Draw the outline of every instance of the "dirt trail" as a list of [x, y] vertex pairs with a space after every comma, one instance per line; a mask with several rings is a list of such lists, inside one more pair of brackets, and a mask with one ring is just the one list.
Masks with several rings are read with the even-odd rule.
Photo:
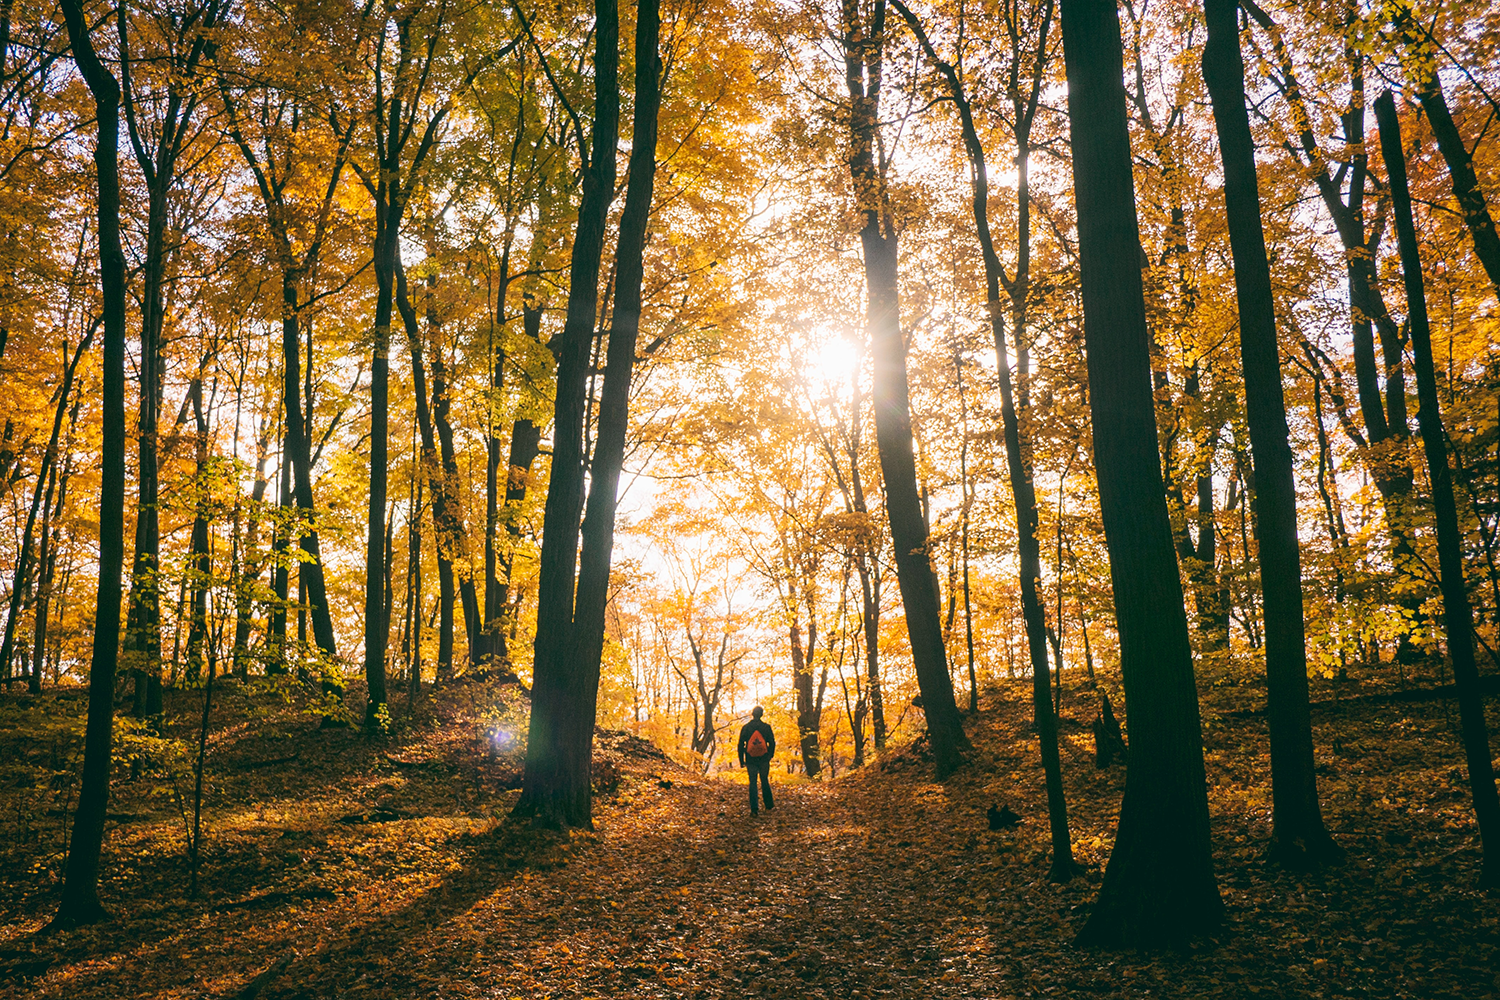
[[[1010, 994], [990, 940], [993, 928], [972, 899], [959, 897], [938, 905], [935, 880], [955, 877], [933, 862], [952, 845], [901, 839], [903, 828], [866, 814], [863, 790], [852, 783], [779, 785], [775, 809], [750, 818], [741, 783], [673, 777], [671, 789], [648, 782], [606, 813], [597, 834], [575, 836], [566, 865], [546, 874], [526, 874], [475, 903], [459, 920], [477, 939], [468, 961], [444, 947], [425, 953], [424, 942], [413, 939], [406, 959], [433, 962], [428, 974], [447, 978], [443, 995], [486, 997], [880, 997], [966, 997]], [[306, 994], [290, 981], [264, 995], [290, 998]]]

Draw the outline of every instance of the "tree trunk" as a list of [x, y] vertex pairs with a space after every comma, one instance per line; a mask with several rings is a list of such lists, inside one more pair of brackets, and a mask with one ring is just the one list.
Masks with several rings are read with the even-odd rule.
[[583, 189], [572, 252], [567, 315], [558, 353], [552, 466], [544, 517], [539, 572], [539, 605], [534, 651], [534, 679], [523, 792], [514, 812], [547, 826], [591, 826], [591, 762], [592, 712], [585, 726], [583, 715], [597, 693], [584, 689], [590, 671], [573, 660], [574, 581], [578, 562], [580, 518], [584, 501], [584, 419], [589, 363], [599, 296], [598, 283], [609, 209], [614, 193], [619, 125], [619, 28], [617, 0], [595, 0], [595, 107], [590, 160], [583, 171]]
[[570, 780], [587, 794], [590, 788], [589, 762], [597, 710], [597, 696], [606, 620], [618, 493], [628, 430], [629, 398], [642, 310], [643, 257], [654, 189], [662, 65], [658, 53], [659, 27], [659, 0], [643, 0], [638, 4], [635, 43], [636, 62], [632, 146], [625, 202], [620, 219], [616, 253], [616, 298], [599, 407], [597, 438], [589, 471], [591, 480], [582, 527], [576, 609], [570, 639], [570, 656], [581, 697], [577, 710], [576, 749], [569, 759], [582, 759], [586, 768]]
[[[887, 737], [880, 668], [879, 627], [881, 591], [881, 571], [879, 563], [880, 538], [871, 521], [855, 553], [855, 563], [861, 584], [861, 621], [865, 648], [868, 689], [868, 709], [871, 717], [874, 743], [877, 753], [884, 750]], [[860, 467], [861, 435], [858, 415], [862, 407], [862, 394], [859, 380], [855, 378], [851, 411], [855, 416], [845, 445], [850, 465], [851, 505], [853, 511], [868, 518], [868, 509]]]
[[813, 689], [813, 669], [810, 656], [816, 647], [816, 630], [810, 625], [807, 646], [804, 650], [799, 624], [793, 623], [789, 632], [793, 669], [793, 676], [800, 746], [804, 771], [809, 778], [816, 778], [821, 768], [819, 741], [821, 720]]
[[1416, 93], [1449, 170], [1454, 196], [1459, 205], [1472, 238], [1476, 255], [1498, 294], [1500, 294], [1500, 240], [1474, 170], [1470, 153], [1452, 118], [1436, 71], [1428, 73]]
[[388, 358], [395, 279], [398, 266], [399, 241], [394, 210], [383, 206], [377, 208], [382, 233], [377, 237], [374, 256], [377, 285], [371, 379], [371, 418], [365, 578], [364, 623], [364, 670], [367, 686], [367, 703], [363, 726], [367, 732], [379, 731], [379, 714], [387, 702], [385, 649], [384, 580], [385, 517], [388, 472], [389, 366]]
[[1224, 169], [1226, 214], [1233, 256], [1247, 416], [1257, 491], [1254, 509], [1260, 555], [1273, 796], [1273, 828], [1269, 856], [1287, 866], [1301, 868], [1337, 859], [1343, 855], [1326, 830], [1321, 814], [1315, 773], [1308, 689], [1294, 463], [1286, 417], [1271, 278], [1262, 225], [1252, 137], [1246, 105], [1242, 57], [1239, 48], [1236, 0], [1204, 0], [1208, 36], [1201, 67], [1211, 98]]
[[398, 258], [396, 299], [406, 332], [410, 351], [417, 418], [421, 441], [420, 465], [425, 470], [432, 496], [432, 508], [439, 577], [439, 625], [436, 679], [440, 684], [452, 677], [454, 638], [455, 580], [453, 564], [455, 541], [463, 531], [451, 511], [449, 485], [439, 460], [427, 383], [420, 327], [409, 293], [405, 271]]
[[917, 488], [905, 346], [900, 317], [897, 234], [890, 220], [885, 178], [874, 157], [883, 58], [884, 24], [874, 23], [867, 37], [855, 0], [844, 0], [843, 49], [850, 102], [848, 166], [854, 190], [868, 295], [867, 318], [874, 361], [874, 407], [877, 443], [899, 586], [917, 680], [938, 776], [944, 778], [960, 766], [969, 743], [957, 707], [944, 644], [939, 597], [923, 506]]
[[[299, 590], [311, 616], [315, 642], [325, 658], [331, 662], [336, 655], [336, 644], [326, 590], [325, 575], [314, 517], [315, 505], [311, 482], [311, 448], [303, 406], [300, 353], [301, 338], [299, 281], [296, 273], [283, 271], [283, 313], [282, 317], [286, 448], [292, 474], [292, 491], [301, 516], [308, 519], [309, 524], [298, 545], [308, 558], [298, 564]], [[306, 405], [311, 408], [310, 395]]]
[[477, 598], [477, 591], [468, 552], [468, 531], [461, 514], [457, 492], [459, 472], [453, 440], [453, 429], [448, 415], [450, 404], [446, 368], [440, 357], [435, 355], [432, 362], [433, 374], [433, 417], [438, 440], [449, 534], [450, 558], [456, 563], [458, 591], [465, 620], [465, 630], [469, 661], [472, 666], [479, 667], [484, 659], [481, 644], [482, 625]]
[[99, 574], [82, 777], [59, 907], [51, 926], [63, 928], [98, 921], [107, 916], [98, 898], [99, 863], [108, 801], [112, 738], [114, 682], [120, 631], [121, 592], [119, 585], [123, 567], [125, 480], [124, 392], [126, 299], [124, 254], [121, 246], [118, 146], [119, 122], [119, 86], [99, 59], [91, 43], [80, 0], [60, 0], [75, 61], [95, 100], [97, 132], [95, 155], [98, 203], [98, 231], [104, 335], [102, 422]]
[[1472, 612], [1463, 571], [1464, 553], [1439, 402], [1418, 244], [1413, 222], [1402, 142], [1393, 98], [1388, 90], [1375, 102], [1381, 145], [1390, 180], [1408, 308], [1408, 322], [1419, 396], [1418, 419], [1432, 487], [1439, 552], [1439, 567], [1449, 656], [1452, 664], [1471, 791], [1484, 852], [1479, 885], [1490, 888], [1500, 884], [1500, 808], [1473, 646]]
[[1079, 872], [1073, 860], [1056, 725], [1049, 683], [1045, 614], [1040, 595], [1040, 551], [1035, 491], [1026, 458], [1013, 391], [1001, 303], [1002, 269], [989, 227], [987, 166], [968, 101], [954, 67], [940, 59], [913, 14], [898, 0], [891, 0], [921, 40], [928, 56], [942, 73], [959, 112], [973, 183], [972, 211], [986, 275], [986, 301], [996, 353], [1001, 395], [1001, 410], [1009, 479], [1017, 518], [1021, 600], [1033, 678], [1033, 708], [1047, 790], [1052, 852], [1049, 879], [1066, 882]]
[[35, 615], [30, 669], [27, 676], [28, 692], [34, 695], [42, 693], [40, 677], [45, 657], [48, 622], [56, 558], [55, 546], [58, 538], [54, 532], [54, 519], [60, 520], [66, 498], [68, 475], [66, 468], [59, 474], [54, 463], [53, 485], [49, 485], [39, 540], [38, 582], [35, 600]]
[[261, 565], [256, 550], [259, 538], [260, 510], [269, 481], [265, 474], [268, 444], [267, 435], [267, 422], [263, 421], [257, 443], [257, 461], [251, 495], [251, 510], [240, 551], [240, 564], [235, 575], [236, 597], [236, 617], [233, 656], [233, 670], [236, 677], [242, 681], [248, 677], [254, 589], [254, 582], [259, 576]]
[[1068, 90], [1095, 463], [1110, 565], [1130, 722], [1131, 758], [1115, 843], [1097, 902], [1079, 938], [1079, 944], [1153, 946], [1203, 933], [1217, 925], [1223, 913], [1213, 871], [1200, 723], [1187, 622], [1159, 461], [1142, 282], [1135, 249], [1139, 244], [1126, 114], [1119, 19], [1113, 0], [1062, 0], [1061, 11]]
[[130, 591], [131, 609], [128, 648], [133, 650], [137, 666], [136, 713], [155, 718], [162, 713], [160, 612], [159, 447], [158, 426], [164, 379], [163, 343], [168, 260], [176, 248], [169, 246], [169, 206], [177, 180], [179, 159], [191, 140], [190, 125], [202, 97], [194, 79], [220, 12], [219, 0], [212, 0], [202, 9], [200, 18], [173, 20], [167, 42], [169, 74], [158, 103], [159, 119], [149, 123], [138, 121], [131, 77], [133, 57], [129, 54], [125, 6], [118, 11], [120, 88], [127, 129], [147, 194], [146, 235], [142, 266], [141, 323], [138, 417], [138, 514], [135, 557]]
[[195, 420], [195, 516], [192, 528], [188, 575], [191, 589], [187, 677], [190, 684], [196, 685], [204, 676], [208, 630], [208, 597], [211, 580], [211, 565], [209, 549], [209, 524], [208, 441], [209, 425], [202, 398], [202, 386], [200, 378], [189, 389]]
[[294, 498], [292, 492], [290, 463], [287, 457], [287, 446], [283, 440], [279, 474], [279, 517], [274, 530], [273, 554], [274, 570], [272, 576], [273, 600], [270, 618], [269, 655], [266, 669], [267, 675], [278, 675], [287, 672], [287, 617], [290, 593], [290, 527]]
[[62, 382], [59, 388], [50, 439], [38, 467], [37, 480], [27, 515], [18, 554], [10, 604], [3, 637], [0, 641], [0, 664], [8, 688], [12, 679], [11, 670], [17, 624], [22, 610], [21, 604], [32, 569], [33, 540], [37, 519], [47, 500], [47, 489], [56, 463], [64, 419], [68, 411], [72, 389], [79, 363], [91, 345], [96, 328], [91, 328], [66, 363]]
[[965, 628], [966, 658], [969, 687], [969, 701], [968, 710], [971, 714], [977, 712], [979, 704], [975, 658], [971, 593], [970, 552], [969, 536], [970, 516], [973, 496], [969, 480], [967, 459], [969, 442], [968, 412], [964, 389], [961, 354], [956, 353], [955, 360], [961, 415], [961, 433], [960, 468], [963, 497], [961, 516], [960, 542], [962, 566], [962, 587]]
[[[161, 355], [163, 241], [166, 224], [166, 193], [158, 183], [148, 185], [147, 239], [144, 255], [137, 425], [137, 471], [138, 489], [135, 546], [129, 598], [130, 610], [126, 644], [137, 684], [133, 712], [136, 717], [155, 717], [161, 713], [160, 557], [158, 447], [158, 424], [162, 390]], [[123, 31], [124, 8], [119, 12]]]

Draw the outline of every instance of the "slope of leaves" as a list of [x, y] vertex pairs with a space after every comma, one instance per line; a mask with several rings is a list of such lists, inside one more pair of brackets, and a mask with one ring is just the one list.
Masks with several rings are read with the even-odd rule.
[[[1089, 874], [1067, 885], [1047, 884], [1045, 802], [1022, 689], [993, 691], [969, 726], [976, 747], [968, 767], [940, 785], [917, 747], [888, 753], [878, 764], [830, 782], [792, 783], [776, 773], [777, 809], [748, 818], [742, 772], [702, 779], [624, 734], [600, 734], [598, 831], [559, 836], [506, 821], [518, 760], [508, 719], [478, 687], [443, 692], [437, 704], [385, 743], [366, 740], [237, 693], [230, 697], [209, 758], [212, 790], [201, 899], [186, 899], [183, 827], [172, 793], [147, 770], [117, 791], [105, 861], [113, 923], [47, 938], [35, 934], [54, 906], [57, 834], [43, 812], [27, 838], [10, 837], [0, 931], [0, 997], [236, 997], [265, 970], [258, 995], [266, 998], [405, 997], [934, 997], [1084, 995], [1107, 997], [1475, 997], [1493, 994], [1500, 937], [1493, 902], [1472, 890], [1479, 858], [1456, 745], [1441, 701], [1341, 700], [1315, 714], [1327, 818], [1350, 857], [1342, 867], [1313, 875], [1288, 875], [1258, 860], [1269, 831], [1264, 719], [1239, 710], [1216, 714], [1217, 691], [1204, 693], [1217, 866], [1229, 916], [1224, 929], [1184, 952], [1152, 955], [1080, 951], [1069, 943], [1088, 909], [1108, 852], [1124, 771], [1095, 771], [1085, 725], [1067, 719], [1063, 733], [1074, 840]], [[66, 743], [21, 746], [18, 709], [0, 714], [7, 759], [44, 768]], [[983, 812], [1001, 802], [1027, 818], [1015, 831], [989, 831]], [[3, 815], [18, 816], [27, 789], [12, 770]], [[1091, 712], [1092, 694], [1074, 691], [1065, 706]]]

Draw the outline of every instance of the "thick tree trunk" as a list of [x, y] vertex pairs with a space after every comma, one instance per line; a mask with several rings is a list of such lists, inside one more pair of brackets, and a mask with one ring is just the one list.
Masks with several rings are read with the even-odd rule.
[[584, 502], [584, 422], [589, 363], [599, 296], [598, 284], [609, 207], [614, 195], [619, 124], [619, 20], [616, 0], [595, 0], [595, 108], [590, 159], [583, 172], [583, 189], [572, 252], [569, 299], [558, 355], [552, 466], [544, 516], [539, 572], [539, 602], [534, 654], [534, 679], [523, 792], [514, 812], [547, 826], [591, 826], [591, 763], [592, 711], [585, 712], [598, 692], [585, 689], [590, 671], [573, 660], [574, 581], [578, 562], [580, 519]]
[[75, 61], [95, 100], [97, 130], [95, 158], [98, 193], [98, 230], [104, 335], [103, 367], [99, 574], [82, 777], [58, 913], [51, 924], [59, 928], [97, 921], [107, 916], [97, 897], [99, 865], [108, 799], [112, 741], [114, 684], [120, 632], [121, 591], [119, 587], [123, 566], [125, 487], [125, 261], [120, 238], [119, 135], [119, 85], [95, 54], [79, 0], [60, 0]]
[[1098, 900], [1078, 940], [1081, 944], [1151, 946], [1203, 933], [1217, 925], [1223, 914], [1213, 872], [1201, 731], [1187, 622], [1159, 463], [1146, 322], [1138, 257], [1139, 242], [1126, 115], [1119, 19], [1113, 0], [1063, 0], [1061, 10], [1070, 117], [1095, 464], [1112, 579], [1130, 724], [1131, 758], [1115, 843]]
[[577, 596], [568, 657], [580, 697], [571, 734], [575, 749], [565, 757], [585, 764], [582, 773], [572, 775], [566, 782], [590, 794], [589, 769], [608, 600], [617, 500], [628, 428], [630, 386], [634, 369], [642, 308], [643, 256], [654, 188], [662, 64], [657, 52], [660, 26], [658, 0], [643, 0], [638, 4], [635, 43], [636, 62], [632, 146], [626, 196], [620, 220], [616, 252], [616, 294], [598, 415], [598, 432], [590, 468], [591, 480], [582, 527]]
[[1235, 0], [1204, 0], [1208, 36], [1201, 67], [1211, 98], [1224, 169], [1226, 214], [1234, 263], [1247, 417], [1257, 491], [1254, 512], [1258, 535], [1264, 617], [1274, 825], [1269, 855], [1284, 865], [1301, 868], [1340, 858], [1342, 853], [1324, 827], [1318, 798], [1309, 705], [1294, 464], [1286, 416], [1271, 278], [1262, 225], [1252, 136], [1246, 106]]
[[1479, 884], [1485, 888], [1500, 885], [1500, 806], [1473, 647], [1473, 618], [1463, 570], [1464, 554], [1437, 388], [1418, 243], [1413, 223], [1402, 141], [1393, 98], [1388, 90], [1375, 102], [1381, 145], [1390, 181], [1408, 308], [1408, 322], [1419, 396], [1418, 419], [1432, 487], [1439, 552], [1439, 567], [1448, 650], [1458, 695], [1460, 718], [1471, 791], [1484, 854]]

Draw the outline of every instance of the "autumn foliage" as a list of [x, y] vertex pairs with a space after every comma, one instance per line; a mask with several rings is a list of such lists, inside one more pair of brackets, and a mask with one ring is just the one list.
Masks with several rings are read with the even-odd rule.
[[[5, 857], [0, 990], [56, 995], [622, 995], [650, 987], [677, 995], [1007, 995], [1054, 990], [1177, 995], [1485, 995], [1495, 946], [1500, 827], [1493, 744], [1500, 630], [1500, 175], [1498, 14], [1484, 3], [1036, 0], [901, 0], [267, 3], [262, 0], [4, 0], [0, 12], [0, 835]], [[777, 810], [748, 826], [734, 738], [757, 703], [776, 732]]]

